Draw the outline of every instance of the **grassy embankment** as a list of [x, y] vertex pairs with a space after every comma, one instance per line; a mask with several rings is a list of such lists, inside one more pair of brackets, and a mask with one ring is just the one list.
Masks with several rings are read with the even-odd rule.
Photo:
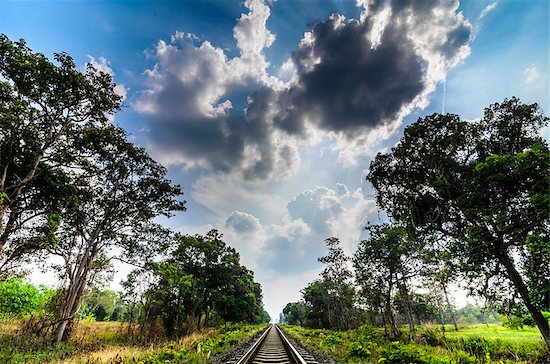
[[414, 336], [413, 340], [404, 339], [392, 342], [383, 339], [383, 333], [379, 331], [366, 326], [353, 330], [339, 332], [327, 330], [312, 330], [296, 326], [282, 325], [286, 332], [305, 347], [312, 348], [322, 355], [330, 357], [339, 363], [388, 363], [397, 364], [401, 363], [432, 364], [516, 363], [535, 363], [547, 354], [542, 338], [535, 328], [526, 328], [518, 330], [508, 329], [500, 325], [475, 325], [463, 327], [458, 332], [452, 331], [450, 326], [444, 336], [438, 326], [425, 326], [419, 327]]
[[235, 345], [248, 340], [267, 325], [229, 325], [216, 329], [210, 329], [184, 337], [178, 340], [158, 340], [146, 342], [133, 339], [128, 333], [128, 325], [123, 323], [107, 322], [80, 323], [74, 336], [68, 343], [54, 344], [50, 341], [30, 336], [23, 336], [19, 334], [19, 322], [0, 323], [0, 363], [4, 364], [21, 363], [27, 364], [60, 363], [66, 364], [73, 363], [141, 363], [145, 364], [168, 363], [207, 363], [216, 355], [231, 349]]

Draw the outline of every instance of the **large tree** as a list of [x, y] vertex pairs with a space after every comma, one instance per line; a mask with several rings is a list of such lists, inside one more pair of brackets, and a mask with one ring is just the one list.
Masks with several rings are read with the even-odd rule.
[[548, 142], [539, 134], [548, 121], [537, 104], [526, 105], [513, 98], [490, 106], [479, 121], [462, 121], [459, 116], [435, 114], [424, 118], [406, 128], [403, 138], [388, 154], [378, 154], [372, 163], [367, 178], [376, 187], [378, 205], [387, 210], [393, 218], [405, 224], [420, 237], [438, 244], [458, 259], [460, 270], [473, 280], [485, 279], [486, 284], [472, 286], [485, 288], [482, 293], [496, 301], [516, 307], [525, 307], [532, 316], [550, 349], [550, 328], [541, 311], [549, 308], [550, 266], [550, 246], [548, 235], [550, 219], [549, 200], [549, 157]]
[[351, 283], [352, 273], [348, 267], [349, 257], [345, 255], [338, 238], [332, 237], [325, 240], [328, 250], [328, 254], [317, 259], [326, 266], [321, 273], [321, 279], [314, 281], [301, 291], [305, 304], [310, 308], [307, 311], [307, 317], [308, 325], [315, 327], [321, 327], [341, 330], [348, 329], [356, 324], [357, 312], [355, 307], [356, 295], [355, 289]]
[[143, 323], [149, 323], [160, 317], [168, 336], [174, 336], [207, 326], [214, 320], [218, 322], [240, 322], [259, 323], [270, 319], [263, 309], [261, 286], [253, 280], [253, 273], [240, 264], [240, 257], [236, 250], [225, 243], [221, 235], [216, 230], [212, 230], [205, 235], [188, 235], [174, 234], [171, 238], [173, 248], [166, 252], [166, 257], [160, 261], [147, 263], [145, 268], [132, 274], [126, 285], [128, 291], [136, 291], [136, 286], [144, 281], [139, 277], [149, 274], [149, 284], [140, 297], [133, 297], [134, 300], [140, 299], [150, 307], [143, 307], [146, 314], [142, 316]]
[[182, 194], [180, 186], [174, 186], [165, 176], [166, 170], [149, 156], [144, 149], [136, 146], [129, 142], [123, 129], [112, 127], [102, 128], [86, 127], [79, 144], [80, 155], [85, 156], [81, 161], [79, 169], [72, 172], [72, 178], [76, 191], [77, 202], [63, 213], [63, 217], [57, 230], [57, 237], [46, 250], [51, 254], [60, 256], [63, 260], [60, 271], [66, 283], [61, 313], [55, 335], [57, 341], [63, 340], [70, 332], [70, 327], [80, 306], [83, 295], [90, 281], [90, 274], [106, 265], [113, 256], [113, 252], [117, 252], [117, 258], [133, 257], [138, 251], [151, 256], [154, 252], [154, 246], [161, 234], [162, 229], [150, 221], [158, 215], [170, 216], [173, 211], [184, 210], [184, 202], [176, 198]]
[[[115, 86], [110, 75], [100, 72], [89, 65], [84, 73], [78, 71], [71, 57], [64, 53], [54, 54], [55, 64], [42, 54], [32, 52], [23, 41], [13, 42], [4, 35], [0, 35], [0, 269], [5, 271], [11, 263], [23, 257], [26, 253], [41, 249], [45, 234], [34, 235], [35, 229], [50, 230], [58, 212], [73, 202], [71, 184], [66, 175], [67, 170], [74, 167], [75, 157], [83, 130], [90, 127], [98, 128], [110, 125], [108, 117], [119, 109], [122, 98], [114, 92]], [[32, 229], [16, 239], [13, 236], [29, 225]]]
[[420, 251], [421, 247], [417, 241], [409, 239], [408, 235], [402, 227], [385, 224], [383, 225], [369, 225], [367, 228], [370, 233], [370, 237], [359, 244], [358, 249], [354, 256], [353, 261], [356, 272], [356, 280], [363, 293], [371, 297], [370, 301], [384, 304], [385, 321], [390, 327], [390, 337], [395, 338], [400, 335], [393, 308], [394, 295], [399, 291], [400, 305], [412, 332], [414, 328], [412, 303], [409, 285], [410, 280], [419, 274]]

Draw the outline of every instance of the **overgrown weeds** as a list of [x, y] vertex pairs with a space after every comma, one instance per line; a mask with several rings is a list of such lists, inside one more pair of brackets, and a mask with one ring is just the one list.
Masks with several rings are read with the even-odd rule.
[[[339, 363], [370, 363], [441, 364], [530, 363], [536, 363], [548, 354], [541, 338], [524, 332], [519, 332], [495, 325], [486, 326], [478, 325], [464, 328], [457, 332], [449, 333], [444, 333], [436, 325], [428, 325], [419, 327], [410, 340], [406, 335], [398, 341], [390, 341], [386, 339], [381, 331], [366, 325], [354, 330], [344, 331], [314, 330], [296, 326], [284, 325], [285, 331], [293, 338], [306, 347], [310, 348], [323, 356], [329, 357]], [[496, 339], [492, 334], [496, 331], [501, 334]]]

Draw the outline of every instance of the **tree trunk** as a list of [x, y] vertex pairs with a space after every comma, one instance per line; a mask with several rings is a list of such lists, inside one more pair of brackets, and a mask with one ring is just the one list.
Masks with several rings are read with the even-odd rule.
[[524, 303], [536, 324], [545, 341], [547, 347], [550, 351], [550, 327], [549, 323], [543, 315], [541, 311], [534, 306], [529, 295], [529, 290], [523, 279], [517, 270], [513, 262], [506, 251], [496, 255], [497, 257], [504, 266], [506, 270], [508, 277], [512, 282], [514, 286], [520, 295]]
[[64, 306], [60, 320], [55, 333], [55, 341], [60, 342], [68, 338], [70, 331], [74, 322], [75, 316], [80, 306], [83, 293], [87, 283], [88, 274], [91, 263], [95, 255], [90, 247], [79, 262], [77, 271], [70, 281], [65, 298]]
[[455, 330], [455, 331], [459, 331], [457, 321], [455, 316], [454, 311], [450, 302], [450, 301], [445, 284], [443, 283], [441, 283], [441, 284], [444, 294], [447, 306], [449, 310], [450, 314]]
[[438, 298], [437, 303], [438, 311], [440, 316], [441, 324], [441, 325], [443, 336], [445, 336], [445, 326], [444, 313], [441, 302]]
[[210, 310], [210, 306], [208, 305], [206, 308], [205, 318], [204, 322], [204, 326], [205, 328], [208, 327], [209, 323]]
[[410, 299], [406, 285], [404, 282], [400, 282], [399, 285], [399, 289], [401, 297], [402, 302], [405, 310], [405, 314], [409, 327], [409, 335], [412, 335], [415, 329], [414, 324]]
[[[60, 342], [68, 337], [74, 322], [76, 314], [79, 308], [81, 299], [86, 283], [86, 275], [77, 277], [74, 281], [70, 282], [67, 292], [65, 306], [59, 324], [56, 329], [55, 338], [55, 342]], [[85, 273], [87, 276], [87, 269]]]
[[395, 319], [392, 308], [391, 307], [391, 297], [392, 285], [390, 282], [389, 286], [388, 291], [386, 295], [385, 306], [386, 315], [388, 322], [390, 326], [390, 339], [394, 339], [399, 337], [399, 329], [396, 324]]

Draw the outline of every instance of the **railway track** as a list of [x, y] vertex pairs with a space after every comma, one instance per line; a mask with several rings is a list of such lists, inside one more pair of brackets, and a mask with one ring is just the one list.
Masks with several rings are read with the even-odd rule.
[[303, 350], [295, 348], [289, 341], [280, 329], [276, 325], [272, 325], [266, 330], [254, 344], [235, 364], [261, 364], [265, 363], [296, 364], [319, 364], [313, 357]]

